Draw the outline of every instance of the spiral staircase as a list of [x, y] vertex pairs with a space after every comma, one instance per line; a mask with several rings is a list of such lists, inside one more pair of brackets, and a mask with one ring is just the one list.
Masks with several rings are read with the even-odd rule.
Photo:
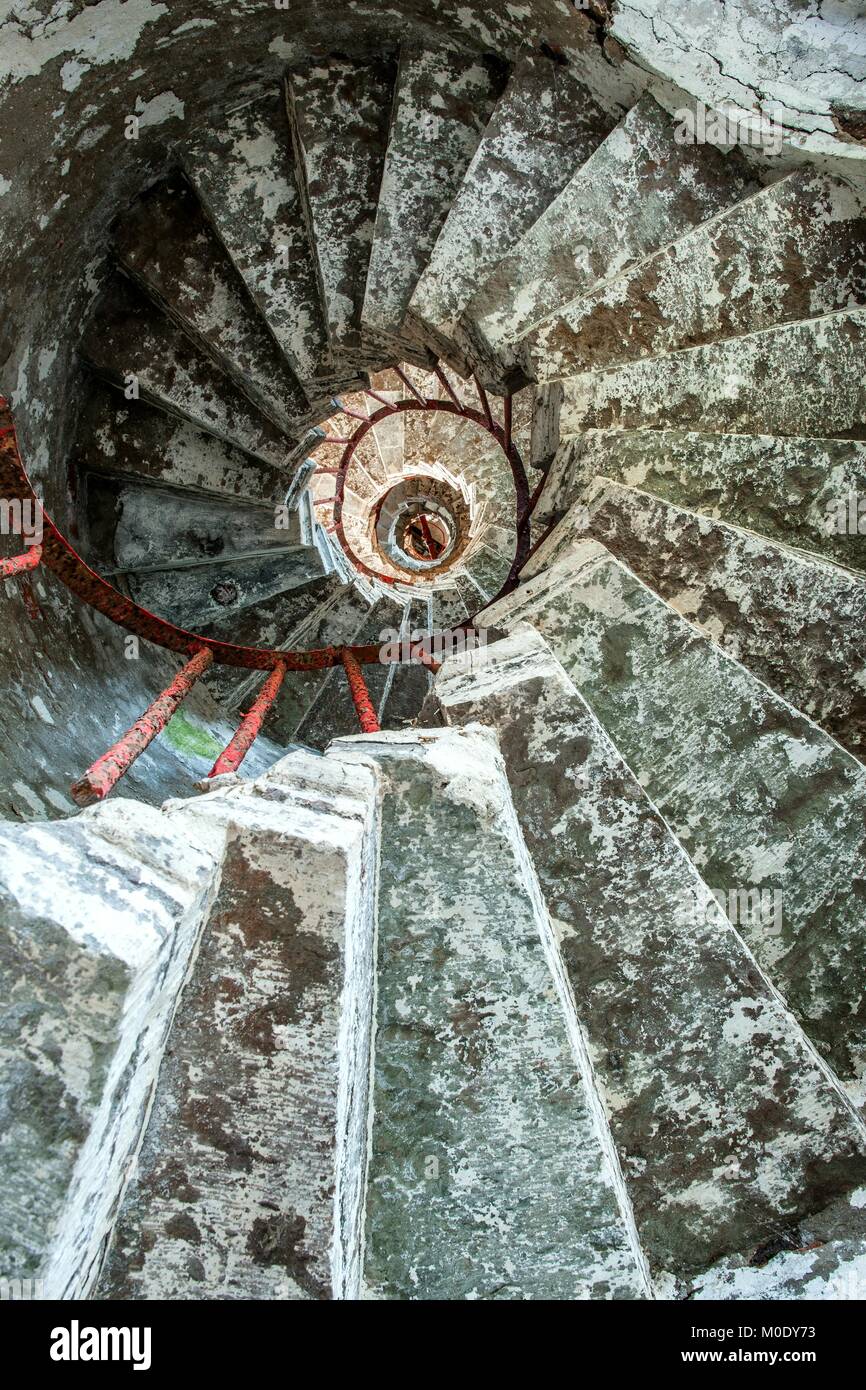
[[[4, 1169], [3, 1259], [59, 1297], [142, 1299], [838, 1299], [866, 1286], [866, 876], [866, 546], [857, 504], [866, 493], [866, 216], [855, 187], [812, 163], [780, 168], [678, 139], [674, 118], [649, 94], [614, 121], [552, 53], [525, 53], [516, 64], [407, 42], [392, 63], [334, 55], [287, 71], [283, 87], [236, 107], [116, 217], [112, 273], [79, 345], [90, 383], [69, 462], [76, 485], [76, 548], [53, 533], [26, 566], [47, 565], [106, 617], [188, 662], [145, 747], [197, 680], [236, 737], [195, 791], [156, 806], [113, 789], [140, 745], [79, 785], [80, 815], [3, 828], [2, 914], [17, 1038]], [[4, 479], [25, 477], [10, 419], [2, 444]]]

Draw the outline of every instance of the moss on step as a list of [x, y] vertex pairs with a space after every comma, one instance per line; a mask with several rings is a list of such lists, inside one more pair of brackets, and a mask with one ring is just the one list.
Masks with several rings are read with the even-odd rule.
[[223, 745], [206, 728], [190, 719], [184, 711], [180, 710], [174, 715], [165, 728], [165, 735], [172, 747], [181, 754], [192, 757], [207, 758], [216, 758], [223, 750]]

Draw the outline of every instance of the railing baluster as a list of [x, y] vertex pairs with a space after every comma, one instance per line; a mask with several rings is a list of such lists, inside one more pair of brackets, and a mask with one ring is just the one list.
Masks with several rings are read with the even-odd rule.
[[420, 404], [426, 408], [427, 403], [426, 399], [419, 389], [416, 387], [406, 373], [399, 367], [399, 366], [394, 368], [396, 374]]
[[394, 402], [389, 401], [374, 390], [367, 388], [365, 394], [375, 400], [381, 405], [387, 408], [392, 412], [396, 412], [399, 408]]
[[207, 648], [202, 648], [191, 659], [130, 729], [100, 758], [87, 771], [71, 789], [72, 800], [79, 806], [84, 807], [102, 800], [107, 796], [133, 763], [163, 729], [196, 683], [213, 662], [213, 653]]
[[344, 647], [341, 657], [346, 674], [350, 692], [362, 732], [367, 733], [379, 733], [380, 729], [360, 665], [350, 650]]
[[477, 376], [473, 375], [474, 384], [486, 418], [489, 429], [493, 432], [494, 426], [494, 422], [488, 397], [484, 388]]
[[440, 364], [436, 363], [435, 372], [437, 377], [446, 390], [454, 405], [462, 412], [463, 408], [462, 403], [456, 394], [448, 378]]
[[513, 396], [507, 395], [504, 399], [504, 422], [505, 448], [506, 454], [510, 456], [512, 447], [513, 435]]
[[264, 721], [278, 694], [286, 673], [286, 664], [280, 663], [270, 673], [253, 705], [243, 717], [235, 734], [208, 774], [209, 778], [237, 770], [260, 732]]
[[0, 580], [20, 575], [37, 568], [41, 561], [42, 545], [34, 545], [22, 554], [0, 562]]

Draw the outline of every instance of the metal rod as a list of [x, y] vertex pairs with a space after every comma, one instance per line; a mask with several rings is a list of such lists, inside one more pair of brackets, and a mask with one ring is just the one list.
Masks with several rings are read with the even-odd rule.
[[404, 371], [399, 367], [394, 367], [395, 372], [411, 393], [422, 406], [426, 406], [426, 399]]
[[208, 777], [212, 778], [222, 774], [236, 771], [261, 731], [263, 723], [279, 692], [286, 673], [286, 665], [280, 662], [268, 677], [253, 705], [243, 716], [240, 724], [234, 736], [209, 772]]
[[0, 562], [0, 578], [5, 579], [31, 571], [39, 566], [42, 556], [42, 545], [34, 545], [22, 554]]
[[494, 422], [488, 397], [484, 388], [477, 376], [473, 376], [474, 383], [489, 427], [492, 430], [494, 426]]
[[383, 406], [394, 412], [400, 408], [393, 402], [389, 401], [374, 390], [367, 388], [365, 394], [369, 396]]
[[347, 416], [366, 422], [368, 416], [348, 406], [339, 398], [333, 397], [330, 402], [339, 412]]
[[362, 732], [366, 734], [371, 733], [378, 733], [380, 729], [361, 668], [354, 656], [349, 649], [342, 649], [341, 658], [346, 674], [350, 692]]
[[455, 392], [448, 378], [440, 364], [436, 363], [435, 374], [445, 388], [454, 405], [461, 411], [463, 410], [462, 404]]
[[197, 681], [213, 662], [213, 652], [206, 648], [198, 651], [136, 722], [109, 750], [90, 767], [81, 779], [72, 786], [71, 795], [74, 802], [81, 807], [89, 806], [105, 798], [132, 764], [164, 728]]
[[504, 398], [504, 421], [505, 449], [507, 456], [511, 453], [513, 438], [513, 397], [509, 395]]

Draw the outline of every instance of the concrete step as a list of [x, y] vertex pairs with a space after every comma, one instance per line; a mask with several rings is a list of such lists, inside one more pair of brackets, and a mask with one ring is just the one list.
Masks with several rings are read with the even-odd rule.
[[[358, 734], [360, 727], [344, 668], [340, 665], [328, 672], [313, 703], [298, 728], [296, 737], [300, 743], [323, 750], [333, 738]], [[403, 603], [383, 597], [367, 611], [363, 622], [351, 637], [351, 645], [387, 645], [389, 633], [400, 629], [403, 618]], [[383, 663], [362, 666], [362, 672], [374, 710], [378, 710], [383, 698], [390, 668]]]
[[177, 1000], [216, 886], [217, 857], [193, 834], [178, 835], [159, 811], [132, 800], [118, 799], [61, 822], [0, 828], [3, 1014], [2, 1082], [4, 1143], [0, 1147], [4, 1277], [42, 1279], [45, 1299], [85, 1299], [92, 1287], [121, 1195], [132, 1173]]
[[364, 1290], [368, 1298], [409, 1300], [630, 1298], [644, 1296], [646, 1284], [629, 1229], [618, 1202], [608, 1136], [592, 1109], [567, 1013], [551, 972], [552, 934], [537, 900], [496, 743], [485, 730], [427, 730], [336, 742], [330, 751], [377, 766], [383, 782], [378, 938], [377, 1011], [371, 1145], [367, 1190]]
[[90, 473], [98, 478], [111, 476], [119, 487], [124, 480], [146, 480], [206, 496], [231, 498], [246, 502], [281, 504], [286, 496], [286, 476], [284, 467], [271, 467], [195, 426], [140, 399], [125, 401], [113, 387], [95, 378], [83, 408], [70, 462], [80, 484]]
[[861, 1187], [866, 1166], [866, 1131], [668, 827], [544, 642], [526, 626], [506, 640], [445, 662], [434, 684], [448, 726], [496, 729], [519, 823], [553, 922], [563, 963], [657, 1297], [688, 1298], [705, 1269], [726, 1256], [752, 1257], [761, 1247]]
[[508, 84], [492, 113], [411, 302], [413, 312], [447, 335], [452, 330], [468, 300], [561, 191], [577, 169], [583, 165], [610, 130], [612, 121], [570, 68], [556, 63], [539, 52], [520, 55]]
[[283, 432], [293, 433], [317, 423], [305, 391], [281, 351], [249, 293], [245, 283], [210, 224], [193, 189], [184, 178], [177, 176], [148, 190], [115, 231], [114, 243], [121, 265], [178, 324], [218, 359], [226, 372]]
[[[204, 205], [217, 232], [297, 377], [306, 384], [316, 377], [328, 378], [331, 372], [326, 325], [320, 300], [313, 253], [310, 245], [294, 167], [290, 127], [282, 95], [276, 93], [227, 114], [222, 125], [200, 134], [184, 155], [184, 166]], [[316, 395], [317, 388], [310, 384], [308, 394]]]
[[286, 86], [302, 200], [314, 250], [322, 304], [332, 349], [352, 351], [360, 346], [361, 318], [387, 143], [395, 71], [390, 61], [368, 62], [334, 56], [291, 73]]
[[600, 477], [594, 481], [560, 526], [601, 542], [670, 605], [800, 711], [810, 717], [862, 761], [866, 752], [866, 581], [845, 570], [726, 523], [698, 515], [646, 493]]
[[372, 1000], [377, 826], [375, 781], [371, 771], [296, 751], [256, 782], [216, 788], [195, 802], [170, 803], [165, 817], [178, 839], [203, 838], [220, 860], [219, 892], [208, 911], [201, 944], [180, 1004], [135, 1177], [123, 1205], [96, 1297], [115, 1300], [317, 1300], [357, 1297], [360, 1265]]
[[[480, 616], [483, 625], [502, 628], [527, 619], [540, 631], [664, 819], [683, 844], [708, 886], [719, 889], [737, 912], [739, 932], [822, 1056], [861, 1103], [864, 1097], [866, 991], [860, 966], [866, 937], [864, 858], [866, 835], [866, 770], [829, 736], [693, 628], [596, 541], [578, 541], [555, 563]], [[739, 913], [741, 903], [754, 904], [756, 893], [772, 911]]]
[[[281, 592], [235, 612], [223, 609], [219, 616], [195, 629], [202, 635], [238, 645], [284, 650], [300, 649], [304, 644], [300, 638], [316, 609], [326, 610], [346, 591], [346, 585], [333, 574]], [[257, 693], [264, 678], [261, 672], [221, 666], [211, 668], [203, 680], [218, 701], [227, 710], [234, 711], [242, 707], [252, 692]]]
[[592, 430], [568, 440], [557, 453], [534, 515], [545, 522], [561, 517], [596, 475], [600, 474], [699, 513], [738, 525], [859, 571], [866, 571], [866, 505], [858, 505], [866, 496], [866, 442], [815, 437], [715, 434], [684, 430]]
[[520, 349], [526, 370], [539, 380], [559, 379], [616, 364], [656, 356], [863, 304], [866, 299], [866, 221], [859, 198], [849, 185], [808, 168], [798, 170], [685, 235], [664, 249], [559, 311], [529, 334]]
[[381, 186], [363, 310], [364, 325], [375, 330], [399, 333], [411, 299], [506, 79], [504, 66], [491, 57], [481, 59], [454, 51], [408, 43], [400, 51], [388, 144]]
[[284, 434], [254, 406], [248, 397], [174, 322], [153, 305], [133, 284], [118, 277], [112, 284], [84, 338], [81, 352], [96, 372], [121, 390], [136, 390], [140, 398], [182, 418], [196, 427], [247, 453], [272, 468], [283, 468], [287, 487], [292, 480], [292, 463], [300, 447], [298, 439]]
[[[148, 610], [182, 627], [195, 631], [221, 617], [236, 618], [244, 609], [254, 607], [285, 592], [300, 588], [307, 592], [307, 584], [324, 576], [320, 551], [314, 546], [295, 544], [262, 552], [233, 555], [228, 563], [211, 561], [184, 568], [159, 567], [152, 569], [143, 566], [123, 571], [125, 583], [133, 600]], [[233, 634], [229, 640], [238, 643]]]
[[705, 432], [774, 435], [816, 435], [838, 438], [866, 438], [866, 391], [859, 376], [866, 334], [866, 310], [856, 309], [762, 331], [746, 337], [689, 349], [658, 358], [571, 378], [565, 382], [560, 422], [563, 439], [591, 428], [697, 428]]
[[[352, 644], [356, 634], [371, 615], [372, 602], [359, 588], [344, 586], [327, 602], [311, 610], [292, 635], [292, 646], [300, 651]], [[266, 733], [278, 742], [288, 744], [295, 740], [299, 728], [330, 674], [330, 668], [314, 672], [289, 672], [284, 680], [279, 697], [267, 720]]]
[[466, 313], [493, 348], [515, 342], [554, 311], [657, 250], [692, 227], [737, 203], [757, 188], [738, 155], [724, 156], [712, 146], [691, 146], [676, 142], [674, 121], [651, 96], [645, 94], [590, 157], [467, 305]]

